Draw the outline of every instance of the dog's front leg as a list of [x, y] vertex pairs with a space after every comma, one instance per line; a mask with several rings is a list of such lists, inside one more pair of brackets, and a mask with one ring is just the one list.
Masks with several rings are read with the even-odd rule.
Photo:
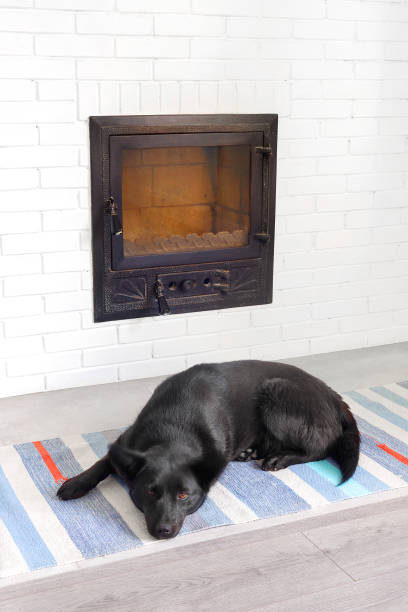
[[85, 471], [72, 478], [71, 478], [64, 482], [57, 492], [58, 497], [63, 500], [75, 499], [83, 496], [114, 471], [108, 456], [106, 455]]

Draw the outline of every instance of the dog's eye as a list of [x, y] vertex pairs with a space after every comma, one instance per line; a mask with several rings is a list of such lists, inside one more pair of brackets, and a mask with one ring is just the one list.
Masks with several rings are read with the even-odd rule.
[[154, 491], [150, 489], [148, 489], [147, 492], [148, 495], [152, 497], [154, 497], [156, 495]]
[[188, 498], [189, 496], [187, 492], [183, 491], [177, 494], [177, 498], [181, 500], [184, 500]]

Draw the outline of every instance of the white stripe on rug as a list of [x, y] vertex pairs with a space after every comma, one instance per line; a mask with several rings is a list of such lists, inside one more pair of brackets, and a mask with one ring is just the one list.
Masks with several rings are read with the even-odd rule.
[[381, 395], [370, 389], [364, 389], [363, 393], [365, 397], [375, 402], [388, 409], [396, 415], [404, 419], [408, 419], [408, 413], [407, 409], [395, 403], [391, 400]]
[[[408, 400], [408, 389], [403, 386], [396, 383], [392, 383], [394, 384], [387, 384], [384, 388], [388, 389], [393, 392], [405, 399]], [[407, 415], [407, 409], [405, 409], [405, 418], [408, 418]], [[380, 398], [384, 397], [379, 395]]]
[[[126, 490], [112, 477], [105, 480], [98, 485], [100, 491], [106, 499], [115, 509], [127, 524], [133, 533], [145, 544], [156, 540], [148, 533], [143, 513], [135, 506]], [[71, 435], [61, 440], [70, 448], [75, 458], [82, 467], [86, 469], [92, 465], [99, 458], [84, 438], [80, 435]]]
[[211, 488], [209, 494], [210, 499], [217, 505], [224, 514], [230, 518], [233, 523], [247, 522], [258, 519], [256, 513], [240, 500], [229, 490], [217, 481]]
[[83, 556], [73, 542], [48, 503], [36, 486], [26, 468], [20, 456], [13, 446], [0, 447], [0, 460], [4, 473], [11, 485], [15, 494], [26, 511], [30, 519], [58, 564], [62, 564], [82, 560]]
[[28, 566], [13, 539], [0, 517], [0, 578], [4, 578], [12, 575], [24, 573], [30, 571]]
[[359, 466], [364, 469], [372, 475], [383, 482], [391, 488], [399, 488], [408, 486], [408, 483], [398, 476], [393, 473], [389, 470], [363, 453], [360, 453]]
[[327, 499], [311, 486], [295, 473], [290, 470], [290, 468], [277, 471], [270, 474], [277, 478], [295, 492], [298, 496], [302, 498], [312, 507], [324, 505], [330, 503]]
[[[383, 430], [390, 435], [400, 440], [406, 444], [408, 444], [408, 436], [407, 432], [392, 423], [386, 419], [379, 416], [370, 410], [365, 408], [359, 403], [357, 401], [346, 395], [346, 402], [355, 414], [378, 428]], [[364, 394], [364, 390], [360, 393]]]

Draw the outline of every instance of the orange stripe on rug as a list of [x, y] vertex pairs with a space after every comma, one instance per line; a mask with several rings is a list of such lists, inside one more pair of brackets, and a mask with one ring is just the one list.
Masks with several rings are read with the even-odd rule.
[[383, 444], [378, 444], [377, 442], [377, 447], [383, 450], [392, 456], [399, 461], [405, 464], [406, 465], [408, 465], [408, 458], [388, 447], [387, 445]]
[[54, 479], [57, 484], [60, 484], [69, 479], [61, 473], [48, 452], [40, 441], [34, 441], [33, 444], [40, 454], [45, 464], [52, 475]]

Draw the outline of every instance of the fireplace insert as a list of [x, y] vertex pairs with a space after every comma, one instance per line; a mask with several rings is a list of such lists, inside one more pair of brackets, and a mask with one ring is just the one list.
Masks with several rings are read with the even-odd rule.
[[276, 173], [277, 115], [158, 115], [150, 116], [90, 117], [92, 200], [92, 226], [94, 317], [96, 322], [171, 313], [179, 313], [269, 303], [272, 299], [272, 285]]

